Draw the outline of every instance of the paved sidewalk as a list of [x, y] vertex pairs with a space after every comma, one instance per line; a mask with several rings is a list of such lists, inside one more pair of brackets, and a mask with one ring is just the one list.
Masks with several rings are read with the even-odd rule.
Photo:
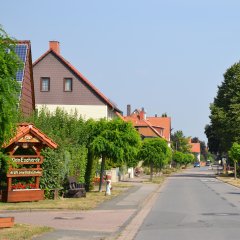
[[[151, 209], [150, 205], [154, 195], [158, 194], [159, 184], [143, 183], [138, 178], [133, 181], [131, 181], [134, 186], [127, 190], [117, 197], [103, 203], [93, 210], [85, 211], [68, 211], [64, 210], [60, 211], [36, 211], [14, 212], [15, 222], [41, 226], [49, 226], [54, 228], [54, 231], [34, 238], [34, 240], [81, 240], [94, 239], [98, 240], [107, 239], [116, 239], [120, 236], [126, 236], [127, 232], [122, 235], [120, 234], [129, 224], [133, 220], [137, 218], [139, 223], [139, 219], [143, 219], [147, 213], [146, 208]], [[143, 208], [145, 215], [141, 214]], [[131, 231], [136, 231], [136, 226]], [[126, 239], [133, 239], [131, 238], [123, 238]]]

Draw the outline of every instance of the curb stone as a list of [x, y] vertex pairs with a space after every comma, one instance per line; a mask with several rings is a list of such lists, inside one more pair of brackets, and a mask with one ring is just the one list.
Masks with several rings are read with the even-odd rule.
[[136, 211], [124, 224], [120, 229], [118, 232], [113, 235], [106, 238], [104, 239], [107, 240], [113, 240], [111, 239], [120, 240], [133, 240], [137, 233], [144, 220], [148, 214], [151, 210], [160, 193], [160, 189], [163, 188], [167, 179], [164, 179], [166, 180], [155, 189], [152, 193], [147, 196], [145, 200], [141, 203]]

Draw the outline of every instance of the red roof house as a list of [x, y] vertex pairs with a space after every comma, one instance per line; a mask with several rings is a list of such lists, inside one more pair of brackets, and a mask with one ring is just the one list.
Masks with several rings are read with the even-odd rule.
[[125, 121], [129, 121], [133, 123], [134, 126], [139, 132], [143, 138], [158, 137], [160, 137], [166, 139], [170, 144], [171, 124], [171, 118], [169, 117], [156, 117], [158, 116], [152, 117], [147, 117], [145, 112], [143, 108], [141, 110], [137, 109], [132, 113], [128, 112], [127, 116], [122, 117]]
[[192, 143], [191, 141], [191, 137], [189, 140], [189, 143], [191, 147], [191, 149], [190, 149], [193, 154], [195, 154], [198, 160], [199, 162], [200, 160], [200, 155], [201, 151], [200, 147], [200, 143]]
[[196, 153], [200, 153], [200, 143], [190, 143], [191, 147], [191, 152]]
[[163, 138], [164, 138], [168, 141], [170, 142], [171, 134], [171, 118], [169, 117], [161, 117], [155, 116], [153, 117], [147, 117], [147, 119], [152, 125], [156, 126], [160, 126], [163, 130]]

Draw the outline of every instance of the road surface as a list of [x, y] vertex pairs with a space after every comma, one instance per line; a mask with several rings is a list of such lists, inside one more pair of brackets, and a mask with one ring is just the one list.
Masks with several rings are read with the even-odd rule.
[[170, 177], [164, 185], [155, 204], [141, 226], [134, 240], [149, 240], [153, 239], [168, 240], [217, 240], [240, 240], [240, 189], [224, 183], [216, 179], [211, 171], [206, 167], [189, 169], [182, 173]]

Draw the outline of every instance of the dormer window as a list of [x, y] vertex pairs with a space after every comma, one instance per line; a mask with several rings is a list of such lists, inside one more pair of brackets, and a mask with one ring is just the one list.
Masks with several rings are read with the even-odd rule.
[[50, 78], [46, 77], [42, 77], [40, 83], [40, 91], [43, 92], [49, 92], [50, 90]]
[[64, 78], [64, 92], [72, 92], [72, 78]]

